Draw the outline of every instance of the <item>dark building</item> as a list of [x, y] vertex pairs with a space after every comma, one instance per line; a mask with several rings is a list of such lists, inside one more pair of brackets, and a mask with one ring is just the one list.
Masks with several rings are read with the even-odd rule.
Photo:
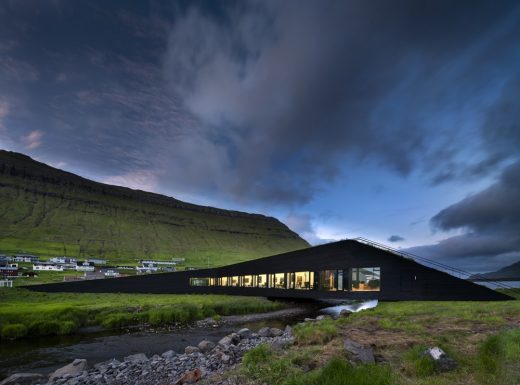
[[425, 266], [395, 253], [354, 240], [345, 240], [218, 268], [129, 277], [110, 280], [100, 280], [31, 286], [31, 290], [51, 292], [116, 292], [139, 293], [183, 293], [248, 295], [284, 298], [335, 299], [423, 300], [506, 300], [510, 297], [495, 291]]

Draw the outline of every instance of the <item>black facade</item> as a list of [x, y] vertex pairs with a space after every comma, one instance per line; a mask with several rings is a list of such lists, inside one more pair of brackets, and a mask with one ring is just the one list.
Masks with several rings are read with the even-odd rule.
[[353, 240], [346, 240], [218, 268], [110, 279], [71, 282], [32, 286], [31, 290], [50, 292], [91, 292], [224, 294], [287, 298], [330, 299], [375, 299], [392, 301], [401, 300], [507, 300], [512, 298], [506, 295], [437, 270], [419, 264], [412, 260], [378, 248]]

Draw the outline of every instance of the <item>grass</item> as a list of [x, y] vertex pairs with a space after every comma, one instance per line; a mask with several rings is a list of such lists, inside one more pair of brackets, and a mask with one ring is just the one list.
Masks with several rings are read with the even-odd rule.
[[[308, 322], [294, 326], [295, 344], [284, 350], [275, 350], [263, 344], [247, 353], [240, 368], [228, 374], [239, 378], [238, 383], [250, 385], [319, 385], [378, 384], [401, 385], [520, 385], [520, 300], [497, 302], [402, 302], [380, 303], [376, 308], [359, 312], [338, 320], [327, 319], [317, 322]], [[374, 365], [351, 365], [342, 344], [346, 337], [373, 348], [378, 363]], [[458, 364], [454, 370], [442, 372], [423, 353], [427, 347], [439, 346]]]
[[84, 258], [97, 257], [108, 259], [111, 264], [135, 263], [136, 259], [153, 258], [166, 260], [176, 256], [186, 258], [186, 266], [214, 267], [308, 247], [307, 243], [274, 218], [192, 205], [159, 195], [99, 184], [51, 168], [27, 158], [0, 150], [0, 253], [11, 254], [22, 252], [32, 253], [44, 258], [61, 255]]
[[208, 317], [269, 311], [282, 308], [282, 304], [255, 297], [236, 297], [221, 295], [161, 295], [139, 294], [100, 294], [78, 293], [45, 293], [31, 292], [25, 289], [0, 289], [0, 335], [2, 339], [11, 339], [47, 335], [70, 334], [76, 332], [79, 327], [98, 325], [108, 329], [114, 329], [133, 325], [146, 324], [155, 326], [185, 323]]

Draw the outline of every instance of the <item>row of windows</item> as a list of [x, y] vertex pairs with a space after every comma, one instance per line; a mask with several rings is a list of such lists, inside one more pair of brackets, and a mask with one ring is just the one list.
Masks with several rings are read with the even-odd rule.
[[311, 290], [340, 291], [380, 291], [381, 286], [380, 282], [381, 276], [381, 272], [380, 267], [369, 267], [365, 268], [355, 268], [335, 270], [312, 271], [266, 274], [248, 275], [225, 277], [190, 278], [190, 286], [244, 287], [288, 289]]

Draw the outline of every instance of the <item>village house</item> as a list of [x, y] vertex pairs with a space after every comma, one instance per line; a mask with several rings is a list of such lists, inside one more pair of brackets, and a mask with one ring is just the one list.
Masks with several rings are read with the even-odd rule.
[[60, 256], [58, 257], [54, 257], [50, 259], [50, 262], [62, 264], [73, 264], [77, 263], [77, 258], [72, 257]]
[[106, 268], [102, 268], [101, 271], [104, 275], [106, 277], [112, 277], [116, 278], [120, 276], [120, 274], [117, 268], [113, 267], [104, 267]]
[[95, 258], [90, 258], [86, 260], [86, 262], [90, 262], [95, 264], [93, 265], [105, 265], [107, 264], [107, 260], [103, 259]]
[[19, 262], [34, 263], [39, 261], [39, 257], [37, 256], [26, 254], [18, 254], [13, 257], [14, 262]]
[[1, 287], [5, 287], [12, 288], [13, 286], [13, 281], [11, 280], [3, 279], [5, 280], [0, 280], [0, 289]]
[[18, 276], [18, 264], [5, 261], [0, 261], [0, 275], [2, 276], [6, 276], [13, 277]]
[[94, 263], [85, 261], [86, 262], [78, 262], [75, 269], [76, 271], [93, 272], [95, 271], [95, 267]]
[[156, 263], [150, 263], [152, 262], [145, 263], [143, 262], [141, 266], [137, 266], [136, 269], [137, 273], [140, 274], [148, 274], [157, 272], [159, 269], [159, 268]]
[[33, 271], [64, 271], [64, 267], [61, 265], [56, 263], [44, 262], [33, 263]]

